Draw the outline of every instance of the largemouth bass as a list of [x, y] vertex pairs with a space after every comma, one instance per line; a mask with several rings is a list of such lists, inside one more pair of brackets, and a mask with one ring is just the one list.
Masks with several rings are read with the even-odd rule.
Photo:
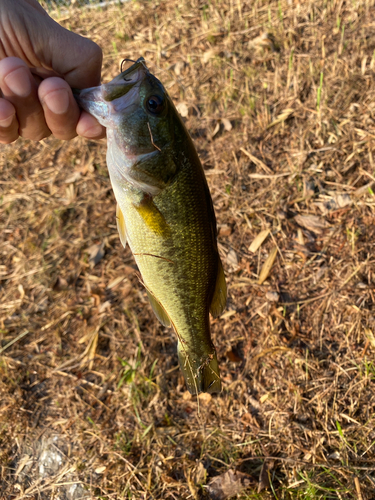
[[226, 284], [217, 246], [216, 221], [212, 201], [202, 166], [190, 136], [166, 90], [158, 79], [151, 74], [141, 58], [109, 83], [80, 91], [76, 97], [80, 106], [98, 119], [107, 129], [107, 163], [112, 185], [117, 202], [117, 226], [123, 247], [128, 242], [137, 264], [153, 310], [163, 326], [172, 326], [177, 335], [179, 363], [189, 390], [192, 394], [221, 392], [221, 384], [216, 353], [210, 334], [209, 311], [215, 317], [221, 314], [226, 304]]

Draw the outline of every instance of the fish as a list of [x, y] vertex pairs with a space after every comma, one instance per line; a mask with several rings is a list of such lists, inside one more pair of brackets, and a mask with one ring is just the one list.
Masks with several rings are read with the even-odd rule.
[[136, 262], [153, 311], [163, 326], [172, 326], [176, 334], [179, 364], [190, 393], [196, 395], [202, 392], [217, 393], [221, 391], [221, 381], [216, 351], [211, 338], [209, 313], [215, 318], [221, 315], [226, 306], [227, 292], [225, 277], [218, 250], [216, 220], [212, 201], [204, 171], [193, 142], [176, 108], [162, 83], [148, 70], [144, 58], [140, 58], [110, 82], [97, 87], [75, 91], [75, 97], [80, 107], [95, 117], [107, 130], [107, 164], [112, 186], [117, 203], [116, 214], [117, 226], [122, 246], [129, 245]]

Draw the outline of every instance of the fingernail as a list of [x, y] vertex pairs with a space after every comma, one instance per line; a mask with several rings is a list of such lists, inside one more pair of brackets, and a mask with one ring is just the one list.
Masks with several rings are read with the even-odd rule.
[[4, 79], [6, 84], [11, 92], [16, 95], [20, 97], [26, 97], [30, 94], [32, 89], [29, 75], [27, 69], [23, 67], [20, 67], [7, 75]]
[[69, 99], [68, 91], [64, 89], [58, 89], [60, 90], [53, 91], [44, 96], [43, 100], [46, 105], [52, 113], [60, 115], [66, 113], [68, 110], [70, 100]]
[[97, 137], [98, 136], [102, 134], [103, 130], [102, 126], [99, 124], [97, 124], [93, 126], [86, 130], [85, 129], [84, 137], [91, 138]]
[[0, 120], [0, 127], [5, 128], [9, 127], [11, 124], [15, 115], [14, 114], [4, 119]]

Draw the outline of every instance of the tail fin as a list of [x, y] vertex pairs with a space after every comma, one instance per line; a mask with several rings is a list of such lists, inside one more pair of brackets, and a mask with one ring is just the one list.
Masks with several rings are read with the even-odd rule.
[[213, 347], [211, 354], [207, 355], [206, 359], [202, 358], [198, 359], [186, 351], [184, 349], [180, 342], [178, 344], [178, 354], [180, 367], [185, 379], [188, 389], [191, 394], [196, 395], [202, 392], [206, 392], [212, 394], [221, 392], [221, 383], [219, 370], [216, 353]]

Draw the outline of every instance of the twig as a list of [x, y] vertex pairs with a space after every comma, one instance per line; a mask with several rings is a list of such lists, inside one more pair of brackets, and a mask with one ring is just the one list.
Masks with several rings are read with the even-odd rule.
[[17, 336], [16, 338], [11, 341], [2, 348], [0, 350], [0, 354], [10, 347], [11, 346], [16, 342], [28, 334], [30, 332], [27, 330]]

